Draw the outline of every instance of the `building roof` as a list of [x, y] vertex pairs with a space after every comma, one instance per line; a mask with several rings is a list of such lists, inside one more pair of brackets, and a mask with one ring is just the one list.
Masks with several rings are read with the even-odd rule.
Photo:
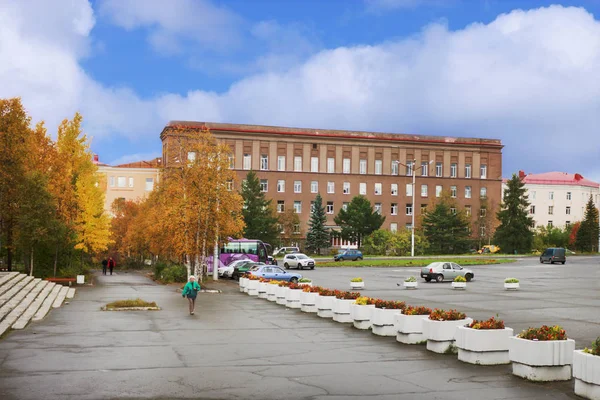
[[327, 129], [299, 128], [272, 126], [205, 122], [183, 121], [170, 121], [165, 127], [161, 134], [161, 139], [164, 139], [164, 135], [170, 130], [175, 128], [194, 129], [200, 129], [205, 127], [213, 131], [239, 133], [257, 133], [278, 135], [299, 136], [329, 138], [354, 139], [365, 139], [402, 142], [414, 142], [440, 144], [459, 144], [475, 146], [491, 147], [501, 149], [503, 146], [500, 139], [464, 138], [439, 136], [405, 134], [395, 133], [382, 133], [362, 131], [333, 130]]
[[581, 175], [577, 173], [574, 174], [562, 172], [545, 172], [547, 173], [520, 175], [525, 184], [559, 185], [567, 185], [599, 188], [600, 184], [585, 178]]
[[114, 166], [116, 168], [159, 168], [162, 164], [162, 158], [155, 158], [155, 159], [147, 161], [139, 161], [130, 163], [122, 164]]

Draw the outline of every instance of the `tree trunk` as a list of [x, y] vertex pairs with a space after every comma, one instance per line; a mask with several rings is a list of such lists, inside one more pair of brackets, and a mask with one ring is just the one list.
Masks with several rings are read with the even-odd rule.
[[59, 248], [59, 247], [58, 243], [56, 246], [55, 253], [53, 269], [53, 276], [56, 277], [57, 271], [57, 264]]
[[7, 223], [7, 228], [6, 230], [7, 234], [6, 238], [7, 258], [7, 268], [9, 272], [12, 271], [12, 261], [13, 257], [12, 246], [12, 226], [11, 228], [10, 223], [11, 222]]
[[30, 250], [30, 271], [29, 275], [32, 276], [33, 276], [34, 262], [34, 250], [33, 245], [31, 245]]

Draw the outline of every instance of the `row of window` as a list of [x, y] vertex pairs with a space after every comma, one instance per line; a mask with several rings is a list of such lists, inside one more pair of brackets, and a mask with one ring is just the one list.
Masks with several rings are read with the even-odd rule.
[[[582, 201], [586, 201], [589, 199], [590, 195], [589, 193], [581, 193], [582, 197]], [[530, 197], [531, 195], [531, 200], [536, 200], [536, 191], [529, 191]], [[554, 191], [549, 191], [548, 194], [548, 200], [554, 200]], [[566, 192], [565, 196], [566, 200], [572, 200], [572, 192]]]
[[[122, 188], [134, 188], [134, 177], [127, 177], [119, 176], [117, 177], [113, 176], [109, 176], [109, 186], [115, 188], [113, 187]], [[154, 178], [145, 178], [145, 191], [152, 191], [154, 187]]]
[[[536, 206], [534, 205], [530, 205], [529, 212], [529, 214], [534, 215], [536, 212]], [[548, 206], [548, 215], [554, 215], [554, 206]], [[565, 209], [565, 214], [567, 215], [571, 215], [571, 211], [572, 207], [570, 206], [566, 206]], [[584, 213], [584, 207], [582, 207], [582, 216]]]

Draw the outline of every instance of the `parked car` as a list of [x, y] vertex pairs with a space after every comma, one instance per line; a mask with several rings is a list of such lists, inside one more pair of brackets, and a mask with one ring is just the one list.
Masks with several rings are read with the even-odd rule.
[[234, 267], [234, 270], [232, 274], [232, 278], [234, 279], [238, 279], [245, 274], [252, 268], [256, 266], [263, 266], [267, 264], [260, 262], [250, 262]]
[[252, 260], [245, 259], [243, 260], [237, 260], [232, 262], [228, 265], [226, 266], [222, 266], [218, 268], [218, 272], [219, 276], [233, 278], [233, 274], [235, 267], [239, 267], [247, 263], [252, 263]]
[[296, 253], [294, 254], [287, 254], [284, 256], [283, 263], [285, 269], [292, 268], [302, 269], [306, 268], [315, 269], [315, 260], [301, 253]]
[[458, 276], [463, 276], [467, 281], [471, 281], [474, 277], [472, 270], [466, 269], [455, 263], [442, 261], [440, 262], [434, 262], [425, 267], [422, 267], [420, 275], [426, 282], [430, 282], [432, 280], [439, 282], [446, 280], [454, 280]]
[[477, 251], [480, 254], [492, 254], [500, 251], [500, 247], [495, 245], [484, 245], [482, 248]]
[[352, 249], [348, 249], [346, 250], [340, 250], [334, 257], [334, 261], [347, 260], [352, 260], [354, 261], [363, 259], [363, 255], [361, 251]]
[[566, 252], [564, 248], [547, 248], [540, 256], [540, 263], [549, 262], [552, 264], [560, 262], [564, 265], [566, 262]]
[[297, 283], [299, 279], [302, 279], [302, 275], [298, 273], [287, 272], [279, 267], [270, 265], [262, 265], [260, 266], [255, 266], [250, 269], [249, 274], [256, 276], [263, 277], [267, 279], [288, 281], [292, 282]]
[[284, 256], [287, 254], [295, 253], [299, 253], [300, 251], [301, 250], [297, 247], [283, 247], [278, 249], [277, 249], [273, 252], [273, 256]]

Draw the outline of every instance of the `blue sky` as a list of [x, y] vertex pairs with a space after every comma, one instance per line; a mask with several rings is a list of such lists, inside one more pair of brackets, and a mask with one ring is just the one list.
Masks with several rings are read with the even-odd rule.
[[121, 163], [160, 155], [159, 133], [166, 122], [173, 119], [416, 133], [439, 135], [501, 138], [504, 143], [504, 176], [523, 169], [529, 172], [561, 171], [577, 172], [600, 182], [600, 79], [597, 73], [600, 66], [600, 0], [588, 0], [555, 2], [503, 0], [233, 0], [227, 1], [205, 0], [59, 0], [52, 2], [40, 0], [0, 1], [0, 97], [20, 96], [36, 121], [43, 119], [52, 133], [60, 121], [78, 111], [84, 115], [86, 132], [92, 137], [92, 148], [105, 163]]

